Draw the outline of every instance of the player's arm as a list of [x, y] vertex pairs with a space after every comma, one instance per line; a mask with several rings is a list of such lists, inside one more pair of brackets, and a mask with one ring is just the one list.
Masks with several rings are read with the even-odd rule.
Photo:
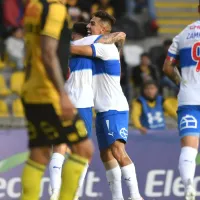
[[181, 84], [180, 83], [181, 78], [179, 73], [176, 67], [176, 64], [174, 63], [175, 62], [169, 59], [166, 59], [164, 64], [163, 69], [164, 73], [177, 85]]
[[116, 33], [112, 33], [104, 35], [96, 42], [98, 43], [111, 44], [116, 43], [120, 41], [125, 41], [126, 37], [126, 34], [123, 32], [114, 32]]
[[70, 50], [71, 54], [79, 55], [86, 56], [90, 56], [90, 58], [93, 54], [92, 47], [88, 45], [82, 46], [77, 46], [71, 45]]
[[97, 43], [112, 44], [114, 43], [117, 44], [118, 49], [121, 50], [124, 45], [126, 37], [126, 34], [123, 32], [114, 32], [116, 33], [112, 33], [104, 35], [97, 41]]
[[[117, 43], [119, 49], [121, 49], [123, 46], [126, 38], [126, 34], [122, 32], [115, 32], [117, 33], [106, 34], [108, 35], [104, 35], [96, 42], [99, 43], [110, 44]], [[71, 45], [71, 50], [70, 48], [71, 53], [77, 55], [90, 56], [94, 56], [94, 51], [93, 47], [95, 46], [84, 45], [86, 46], [75, 45]]]
[[57, 54], [57, 50], [60, 36], [64, 22], [66, 18], [66, 9], [64, 5], [58, 3], [54, 3], [54, 4], [49, 5], [49, 9], [47, 17], [45, 20], [45, 23], [43, 28], [41, 32], [41, 42], [42, 58], [47, 75], [51, 81], [58, 92], [60, 96], [61, 116], [62, 120], [71, 120], [74, 118], [76, 111], [65, 91], [64, 88], [64, 79], [62, 75], [62, 72], [60, 63]]
[[95, 43], [89, 46], [71, 46], [71, 49], [70, 50], [72, 54], [81, 55], [85, 56], [96, 57], [102, 59], [106, 58], [111, 52], [112, 50], [112, 45], [110, 44]]
[[173, 41], [173, 42], [168, 51], [168, 54], [165, 61], [163, 68], [164, 73], [176, 84], [179, 85], [181, 79], [180, 74], [179, 74], [177, 69], [176, 66], [178, 62], [179, 52], [179, 36], [176, 36]]
[[141, 133], [145, 134], [147, 133], [147, 129], [146, 128], [142, 126], [140, 119], [140, 118], [142, 114], [142, 106], [140, 102], [136, 100], [133, 100], [132, 105], [131, 117], [132, 123], [134, 126], [136, 128], [141, 131]]
[[42, 55], [42, 61], [43, 59], [45, 69], [49, 78], [52, 82], [59, 94], [62, 94], [64, 91], [63, 87], [64, 85], [64, 80], [62, 74], [61, 68], [57, 54], [58, 40], [49, 36], [41, 36]]
[[64, 5], [60, 4], [52, 4], [50, 5], [49, 6], [49, 11], [46, 20], [46, 22], [41, 33], [41, 40], [42, 58], [46, 72], [49, 78], [60, 95], [64, 92], [64, 81], [60, 64], [57, 54], [57, 50], [60, 36], [61, 32], [64, 22], [66, 14], [66, 11]]

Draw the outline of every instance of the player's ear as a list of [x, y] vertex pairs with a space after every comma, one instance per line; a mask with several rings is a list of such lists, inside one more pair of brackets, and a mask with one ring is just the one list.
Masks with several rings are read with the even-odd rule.
[[101, 34], [105, 34], [106, 30], [106, 29], [103, 25], [101, 28]]
[[105, 34], [106, 32], [106, 27], [105, 23], [102, 22], [100, 25], [101, 30], [101, 34]]

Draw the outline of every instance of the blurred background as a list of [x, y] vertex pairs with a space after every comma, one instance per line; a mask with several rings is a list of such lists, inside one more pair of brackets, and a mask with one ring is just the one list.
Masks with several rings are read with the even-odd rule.
[[[199, 18], [197, 10], [198, 0], [68, 0], [67, 6], [71, 27], [74, 22], [81, 21], [88, 22], [95, 11], [100, 10], [104, 10], [115, 17], [117, 21], [112, 31], [122, 31], [126, 33], [127, 39], [121, 55], [121, 85], [130, 105], [130, 137], [128, 145], [128, 151], [136, 161], [136, 168], [138, 165], [139, 182], [145, 199], [174, 200], [183, 198], [183, 192], [176, 168], [178, 162], [179, 146], [179, 140], [177, 130], [176, 114], [177, 106], [177, 95], [179, 88], [163, 74], [162, 68], [168, 49], [172, 42], [173, 37], [181, 31], [186, 26]], [[24, 59], [24, 48], [23, 15], [27, 1], [25, 0], [0, 0], [0, 188], [5, 189], [5, 193], [0, 193], [0, 199], [6, 200], [13, 199], [19, 199], [19, 179], [21, 167], [16, 171], [16, 166], [21, 166], [25, 160], [27, 155], [26, 144], [27, 140], [23, 125], [25, 125], [23, 107], [20, 99], [21, 87], [23, 83], [25, 66]], [[109, 192], [99, 183], [106, 178], [103, 172], [103, 166], [99, 163], [98, 150], [90, 170], [86, 179], [86, 188], [82, 198], [85, 200], [93, 199], [102, 200], [110, 200]], [[147, 105], [152, 108], [152, 113], [145, 118], [146, 114], [145, 107]], [[155, 173], [163, 176], [161, 182], [157, 181]], [[148, 165], [141, 169], [145, 163], [144, 161], [148, 161]], [[158, 164], [155, 158], [159, 158], [160, 162]], [[196, 182], [198, 188], [199, 178]], [[171, 160], [171, 154], [175, 156]], [[154, 173], [153, 169], [158, 170]], [[94, 192], [100, 190], [100, 193]], [[45, 200], [49, 198], [43, 197]], [[96, 172], [99, 177], [96, 177]], [[200, 195], [197, 191], [197, 196]], [[8, 146], [12, 148], [5, 148]]]
[[[178, 90], [177, 86], [172, 83], [162, 72], [162, 68], [168, 49], [171, 44], [173, 37], [183, 29], [188, 24], [198, 19], [197, 6], [197, 0], [131, 0], [68, 0], [67, 8], [69, 15], [69, 20], [72, 27], [74, 22], [81, 21], [88, 22], [93, 13], [101, 9], [116, 17], [117, 21], [112, 31], [124, 31], [127, 35], [127, 40], [121, 55], [121, 84], [124, 92], [129, 102], [132, 110], [134, 100], [139, 97], [142, 91], [141, 85], [147, 81], [152, 80], [156, 82], [160, 94], [165, 98], [172, 98], [174, 110], [177, 104], [175, 100]], [[25, 0], [0, 0], [0, 118], [0, 127], [19, 126], [23, 123], [23, 114], [23, 109], [19, 98], [21, 86], [23, 83], [25, 63], [23, 62], [24, 58], [23, 19], [23, 15], [27, 1]], [[166, 118], [167, 127], [172, 128], [176, 127], [176, 122], [169, 117], [169, 114]], [[134, 126], [134, 120], [130, 118], [130, 124]]]

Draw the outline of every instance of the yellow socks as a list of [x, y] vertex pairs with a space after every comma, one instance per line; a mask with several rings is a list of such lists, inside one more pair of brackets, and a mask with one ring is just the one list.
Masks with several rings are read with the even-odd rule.
[[79, 180], [83, 172], [88, 164], [88, 160], [80, 156], [73, 154], [71, 154], [68, 159], [65, 163], [63, 167], [62, 176], [62, 183], [59, 200], [74, 200], [79, 184]]
[[39, 200], [40, 190], [40, 183], [45, 170], [46, 166], [39, 164], [29, 159], [26, 164], [23, 170], [22, 177], [22, 193], [21, 200]]

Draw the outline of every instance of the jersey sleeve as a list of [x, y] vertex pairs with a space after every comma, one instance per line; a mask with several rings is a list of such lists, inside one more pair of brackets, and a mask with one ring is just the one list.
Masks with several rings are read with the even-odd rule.
[[88, 36], [83, 38], [79, 40], [73, 41], [73, 43], [71, 44], [76, 45], [90, 45], [94, 43], [99, 40], [102, 36], [103, 35], [90, 35], [92, 36]]
[[173, 42], [168, 51], [167, 60], [174, 61], [175, 63], [178, 59], [179, 61], [179, 40], [180, 36], [178, 34], [173, 40]]
[[62, 29], [64, 25], [64, 23], [66, 19], [67, 12], [65, 6], [62, 4], [58, 3], [54, 3], [49, 5], [48, 12], [45, 19], [42, 20], [44, 21], [43, 26], [41, 31], [41, 35], [44, 35], [52, 37], [56, 39], [59, 39], [61, 34]]

